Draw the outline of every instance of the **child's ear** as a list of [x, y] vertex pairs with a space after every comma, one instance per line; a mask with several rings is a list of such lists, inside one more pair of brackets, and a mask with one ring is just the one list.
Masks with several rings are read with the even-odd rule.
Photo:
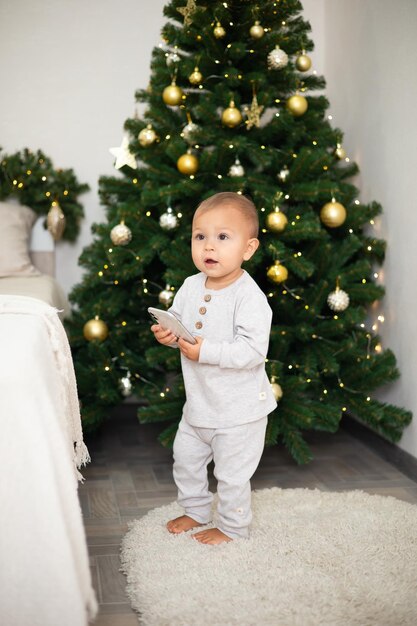
[[248, 240], [247, 247], [243, 257], [244, 260], [247, 261], [251, 258], [258, 248], [260, 243], [258, 239], [257, 238], [253, 238]]

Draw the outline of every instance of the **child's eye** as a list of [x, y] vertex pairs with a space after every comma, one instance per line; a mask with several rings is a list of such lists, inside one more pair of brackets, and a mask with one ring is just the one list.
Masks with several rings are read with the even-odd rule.
[[195, 237], [196, 240], [202, 240], [204, 239], [204, 235], [200, 233], [198, 234], [196, 234]]
[[219, 236], [220, 241], [221, 240], [225, 240], [228, 239], [228, 235], [223, 233], [222, 232]]

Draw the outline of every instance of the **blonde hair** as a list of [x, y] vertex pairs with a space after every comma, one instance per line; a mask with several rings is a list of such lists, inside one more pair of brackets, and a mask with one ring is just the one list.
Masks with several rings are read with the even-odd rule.
[[258, 237], [259, 227], [259, 221], [258, 212], [252, 200], [244, 195], [233, 192], [221, 192], [211, 196], [200, 203], [197, 208], [194, 215], [211, 210], [211, 209], [226, 205], [236, 208], [250, 224], [251, 232], [251, 237], [256, 238]]

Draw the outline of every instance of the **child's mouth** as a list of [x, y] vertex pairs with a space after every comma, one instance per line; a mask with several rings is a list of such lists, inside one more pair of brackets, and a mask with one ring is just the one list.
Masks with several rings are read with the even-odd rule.
[[210, 259], [205, 259], [204, 263], [207, 265], [209, 265], [213, 266], [218, 263], [217, 262], [216, 260], [212, 259], [208, 258]]

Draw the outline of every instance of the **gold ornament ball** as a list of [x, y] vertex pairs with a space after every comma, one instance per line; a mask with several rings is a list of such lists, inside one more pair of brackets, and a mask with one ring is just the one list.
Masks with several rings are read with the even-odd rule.
[[250, 33], [251, 37], [255, 39], [259, 39], [263, 36], [265, 32], [263, 27], [261, 26], [259, 21], [255, 21], [255, 23], [250, 29]]
[[283, 393], [282, 389], [280, 385], [274, 381], [270, 383], [272, 391], [276, 401], [278, 401], [282, 398], [283, 394]]
[[83, 334], [86, 340], [89, 341], [97, 340], [98, 341], [103, 341], [108, 337], [109, 331], [106, 323], [97, 316], [95, 318], [90, 320], [84, 325], [83, 330]]
[[287, 225], [288, 220], [285, 214], [280, 211], [275, 211], [267, 215], [266, 222], [267, 226], [269, 230], [276, 232], [280, 232], [284, 231]]
[[223, 38], [226, 34], [226, 32], [224, 28], [222, 27], [220, 22], [218, 21], [215, 28], [214, 27], [213, 33], [215, 37], [215, 38], [219, 39]]
[[309, 56], [304, 53], [297, 57], [296, 62], [296, 68], [300, 71], [304, 72], [309, 70], [311, 68], [312, 62]]
[[228, 108], [225, 109], [222, 114], [222, 123], [230, 128], [236, 127], [238, 125], [242, 122], [242, 116], [240, 112], [236, 107], [234, 101], [231, 101]]
[[194, 85], [197, 85], [201, 83], [203, 79], [202, 73], [200, 72], [198, 67], [195, 67], [193, 72], [190, 74], [189, 78], [189, 82]]
[[156, 134], [151, 125], [149, 124], [148, 126], [140, 131], [138, 135], [138, 139], [141, 146], [146, 147], [152, 144], [156, 139]]
[[162, 95], [163, 100], [167, 105], [171, 106], [175, 106], [179, 105], [182, 101], [183, 96], [183, 92], [181, 88], [176, 85], [174, 81], [170, 85], [165, 88]]
[[193, 175], [198, 171], [199, 165], [198, 159], [195, 155], [186, 153], [180, 157], [177, 162], [177, 168], [179, 172], [185, 175]]
[[336, 228], [342, 225], [345, 221], [347, 213], [345, 207], [341, 203], [334, 201], [326, 203], [321, 209], [320, 214], [321, 221], [324, 225], [330, 228]]
[[341, 160], [345, 158], [346, 157], [346, 153], [343, 147], [339, 144], [336, 149], [335, 152], [336, 157]]
[[303, 96], [297, 94], [290, 97], [287, 101], [286, 105], [288, 110], [296, 117], [301, 116], [307, 111], [308, 107], [308, 103], [307, 99]]
[[288, 271], [286, 267], [282, 265], [279, 261], [276, 261], [275, 264], [270, 267], [267, 272], [267, 275], [270, 280], [276, 283], [280, 283], [285, 281], [288, 276]]

